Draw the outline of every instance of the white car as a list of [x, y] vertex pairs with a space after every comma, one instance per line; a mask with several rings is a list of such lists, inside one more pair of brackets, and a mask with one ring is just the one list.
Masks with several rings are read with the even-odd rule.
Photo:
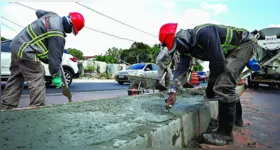
[[[78, 59], [74, 57], [66, 50], [64, 50], [64, 52], [62, 60], [62, 65], [64, 69], [65, 75], [68, 84], [69, 86], [72, 82], [73, 77], [74, 78], [78, 78], [80, 74], [79, 72], [78, 65]], [[7, 81], [9, 77], [10, 73], [10, 69], [9, 71], [11, 60], [11, 50], [10, 45], [12, 41], [13, 40], [7, 40], [5, 41], [1, 41], [1, 81]], [[52, 76], [51, 76], [48, 68], [48, 64], [42, 63], [45, 69], [45, 75], [46, 85], [48, 86], [52, 84]]]
[[121, 71], [120, 71], [116, 74], [115, 79], [118, 83], [122, 85], [125, 82], [129, 82], [128, 79], [127, 75], [131, 73], [140, 75], [142, 74], [146, 76], [154, 79], [158, 79], [158, 66], [156, 64], [150, 63], [136, 63], [138, 64], [134, 64], [128, 67], [128, 69]]

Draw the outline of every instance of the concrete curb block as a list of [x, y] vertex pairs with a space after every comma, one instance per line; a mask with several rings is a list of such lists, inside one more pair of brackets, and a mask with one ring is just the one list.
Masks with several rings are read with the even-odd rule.
[[202, 133], [207, 130], [208, 126], [210, 122], [211, 118], [217, 118], [218, 106], [218, 102], [211, 101], [213, 102], [206, 102], [200, 107], [188, 113], [177, 119], [172, 121], [167, 124], [148, 133], [143, 136], [139, 136], [134, 139], [127, 142], [120, 146], [120, 148], [131, 148], [135, 147], [142, 148], [186, 148], [193, 138], [198, 137]]
[[[218, 101], [209, 101], [211, 102], [206, 102], [200, 107], [188, 113], [177, 119], [172, 121], [167, 124], [148, 133], [143, 136], [139, 136], [127, 142], [122, 144], [119, 148], [135, 148], [133, 147], [142, 148], [187, 148], [191, 141], [206, 131], [211, 120], [211, 118], [217, 119], [218, 115]], [[245, 89], [244, 85], [236, 88], [238, 94], [240, 95]]]

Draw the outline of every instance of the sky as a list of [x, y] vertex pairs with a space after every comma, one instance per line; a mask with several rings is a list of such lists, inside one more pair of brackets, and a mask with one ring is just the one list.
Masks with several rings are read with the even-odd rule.
[[[280, 11], [279, 7], [280, 5], [280, 0], [99, 0], [77, 1], [77, 2], [134, 27], [149, 33], [153, 35], [146, 34], [109, 19], [86, 8], [72, 1], [59, 1], [51, 0], [48, 2], [26, 2], [16, 1], [33, 8], [56, 12], [59, 16], [64, 16], [74, 11], [82, 13], [85, 18], [85, 26], [121, 37], [130, 39], [152, 45], [159, 43], [158, 37], [159, 28], [164, 24], [170, 22], [178, 22], [178, 30], [192, 28], [197, 25], [205, 23], [214, 23], [228, 25], [245, 28], [251, 31], [255, 29], [260, 29], [270, 27], [280, 27], [280, 21], [279, 17]], [[66, 43], [65, 48], [76, 48], [82, 50], [85, 56], [89, 56], [103, 54], [111, 47], [115, 47], [124, 49], [130, 47], [133, 42], [116, 38], [106, 35], [84, 28], [76, 37], [71, 34], [66, 37]], [[4, 2], [0, 1], [1, 29], [1, 36], [8, 38], [12, 38], [23, 29], [2, 18], [3, 17], [7, 18], [22, 26], [25, 26], [37, 19], [34, 10], [22, 6], [14, 3]], [[208, 63], [204, 63], [204, 67], [207, 67]], [[6, 25], [13, 29], [10, 29], [4, 25]]]

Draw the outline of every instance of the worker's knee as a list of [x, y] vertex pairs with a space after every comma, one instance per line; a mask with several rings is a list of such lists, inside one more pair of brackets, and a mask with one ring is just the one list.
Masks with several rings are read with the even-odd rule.
[[229, 103], [238, 101], [238, 96], [236, 93], [235, 86], [236, 88], [236, 73], [231, 69], [227, 69], [218, 77], [214, 86], [213, 87], [214, 92], [219, 96], [219, 100], [225, 103]]

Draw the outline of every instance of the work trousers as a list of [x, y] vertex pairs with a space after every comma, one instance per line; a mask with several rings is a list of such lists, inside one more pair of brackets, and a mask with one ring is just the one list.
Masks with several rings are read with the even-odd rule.
[[170, 86], [172, 73], [171, 69], [169, 68], [166, 69], [167, 71], [165, 76], [163, 80], [161, 81], [163, 82], [160, 82], [165, 72], [164, 68], [160, 68], [159, 66], [158, 71], [158, 77], [160, 84], [166, 87], [167, 88], [171, 87]]
[[245, 43], [240, 45], [239, 48], [235, 49], [227, 58], [226, 56], [226, 62], [224, 71], [219, 75], [214, 85], [213, 89], [214, 91], [218, 96], [219, 101], [223, 102], [224, 103], [231, 103], [238, 102], [239, 100], [238, 94], [236, 91], [237, 80], [247, 64], [247, 63], [252, 57], [255, 52], [257, 47], [257, 43], [254, 37], [251, 37], [251, 40]]
[[26, 81], [28, 85], [28, 87], [30, 94], [30, 106], [41, 106], [45, 105], [45, 95], [46, 91], [45, 84], [45, 72], [44, 68], [40, 62], [37, 62], [25, 60], [19, 60], [17, 56], [18, 55], [16, 55], [12, 53], [11, 55], [10, 76], [8, 80], [2, 96], [1, 99], [1, 110], [4, 109], [10, 109], [17, 108], [19, 103], [23, 88], [24, 84], [24, 81]]

